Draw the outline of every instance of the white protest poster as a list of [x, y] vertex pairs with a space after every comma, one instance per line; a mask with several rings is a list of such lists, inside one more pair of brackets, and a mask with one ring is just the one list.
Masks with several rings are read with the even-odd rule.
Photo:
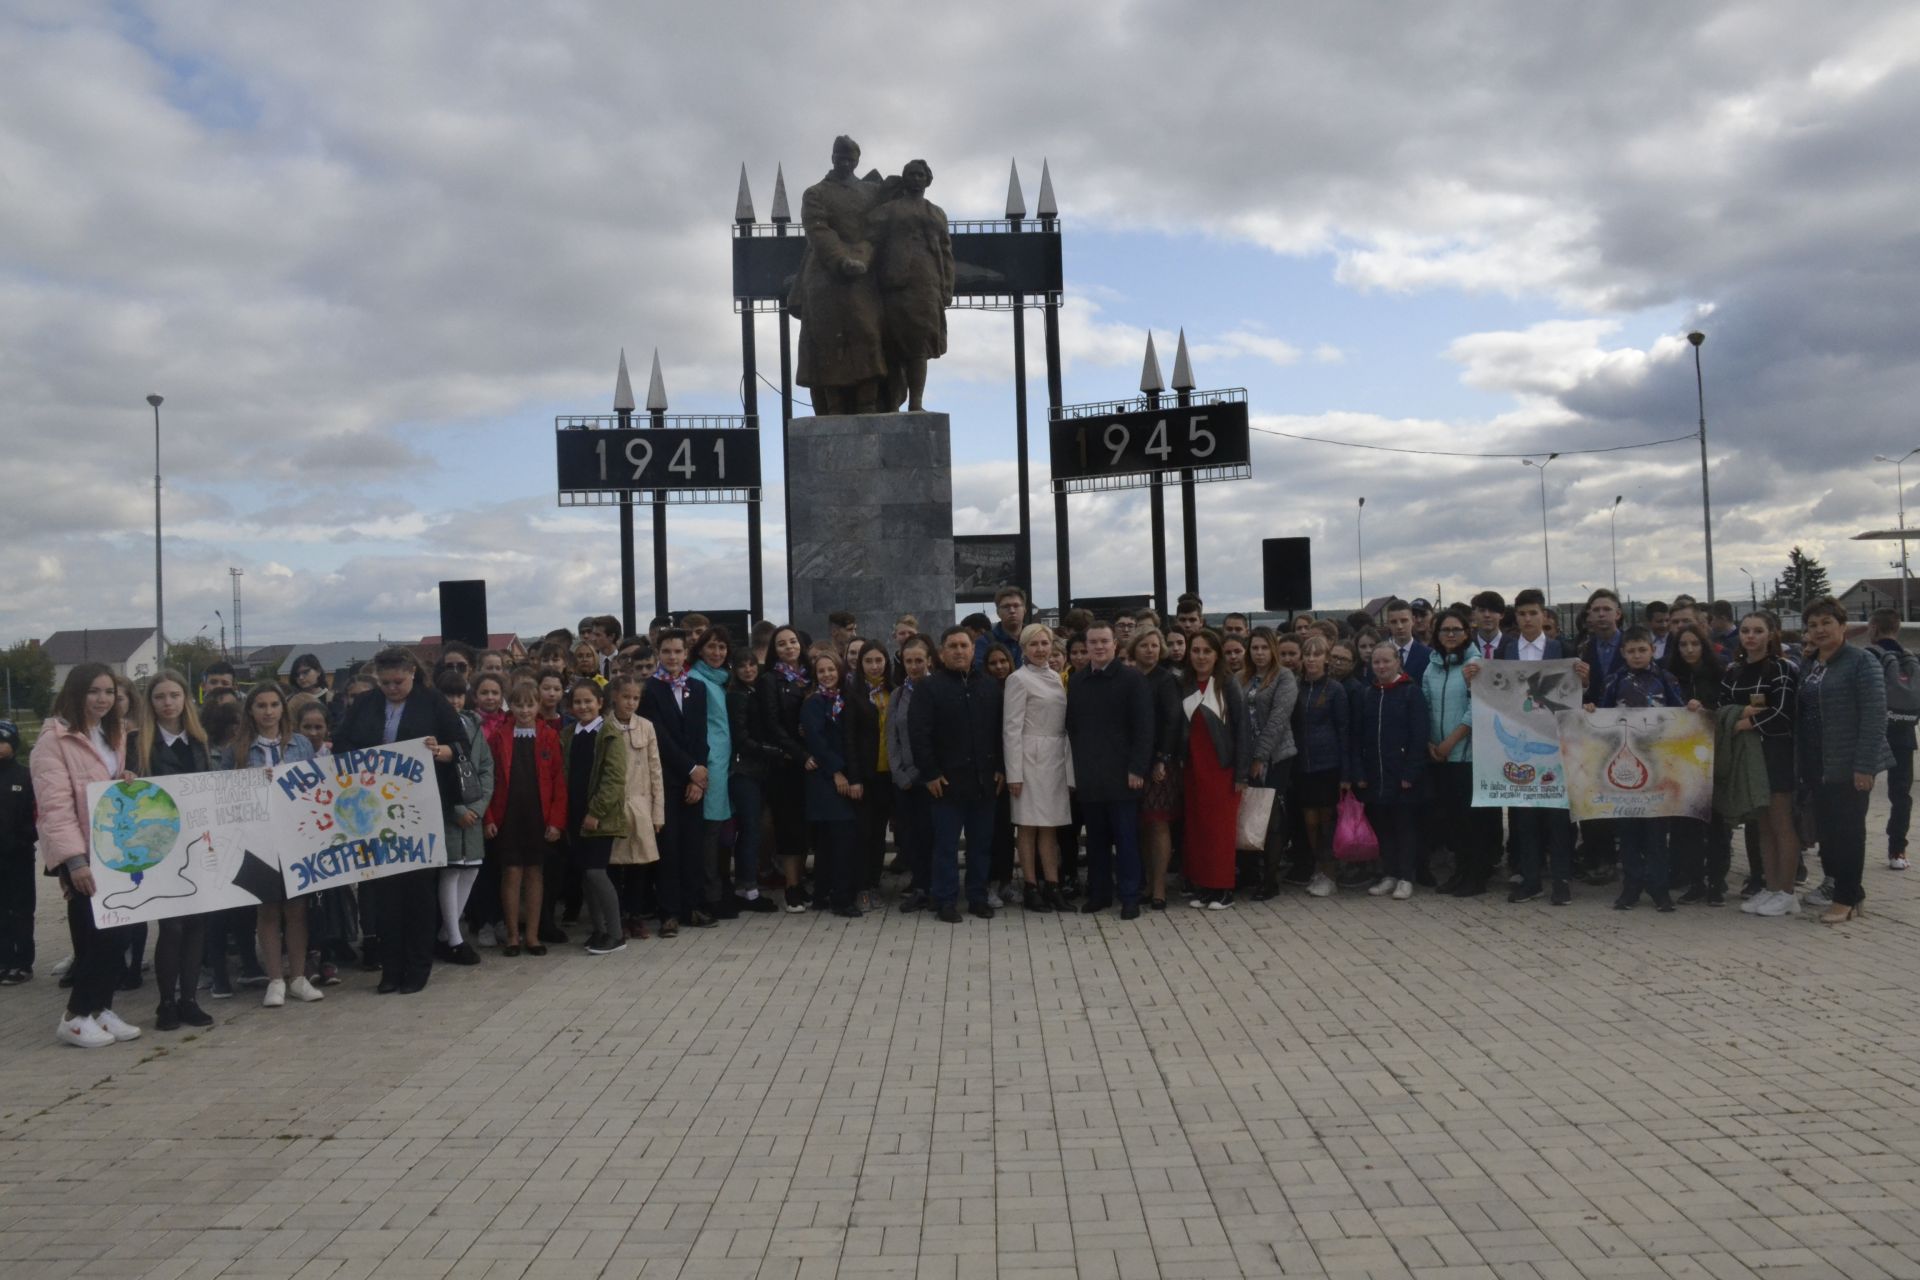
[[1476, 807], [1567, 808], [1568, 800], [1556, 713], [1581, 707], [1583, 694], [1572, 660], [1533, 661], [1481, 660], [1471, 688], [1474, 803]]
[[268, 821], [269, 770], [257, 768], [96, 783], [88, 788], [90, 820], [90, 864], [97, 889], [90, 902], [96, 925], [103, 928], [253, 905], [278, 896], [282, 875]]
[[348, 752], [275, 767], [268, 801], [274, 846], [278, 852], [288, 897], [447, 863], [442, 808], [432, 757], [421, 739]]
[[1670, 817], [1710, 818], [1712, 814], [1714, 725], [1711, 713], [1680, 708], [1618, 708], [1560, 713], [1561, 743], [1566, 756], [1571, 817], [1576, 821], [1615, 818]]

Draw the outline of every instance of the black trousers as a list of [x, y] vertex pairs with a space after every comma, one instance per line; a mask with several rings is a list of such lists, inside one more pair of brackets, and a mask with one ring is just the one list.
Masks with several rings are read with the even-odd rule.
[[1908, 833], [1911, 819], [1915, 750], [1912, 746], [1894, 746], [1892, 750], [1892, 764], [1887, 773], [1887, 782], [1889, 801], [1889, 815], [1886, 829], [1889, 856], [1905, 853], [1908, 847]]
[[684, 918], [695, 910], [710, 910], [712, 904], [707, 903], [706, 848], [706, 824], [701, 803], [677, 802], [670, 794], [666, 806], [665, 825], [656, 838], [660, 853], [656, 886], [661, 918]]
[[71, 890], [71, 881], [64, 869], [59, 876], [69, 892], [67, 900], [68, 924], [75, 948], [75, 956], [68, 975], [73, 982], [66, 1005], [68, 1017], [88, 1016], [111, 1008], [115, 991], [123, 974], [130, 927], [123, 926], [101, 929], [95, 926], [89, 898]]
[[923, 787], [916, 785], [903, 790], [896, 789], [892, 801], [896, 849], [910, 877], [910, 888], [925, 894], [931, 890], [930, 874], [932, 849], [931, 800]]
[[0, 972], [11, 970], [31, 971], [34, 961], [34, 928], [39, 865], [31, 850], [22, 850], [0, 861]]
[[424, 868], [364, 882], [359, 892], [377, 926], [383, 982], [391, 982], [406, 986], [424, 986], [431, 974], [434, 945], [439, 927], [438, 868]]
[[884, 865], [887, 830], [893, 814], [893, 800], [898, 793], [892, 785], [890, 773], [877, 773], [863, 786], [863, 798], [856, 803], [859, 859], [858, 887], [867, 890], [877, 889]]
[[1813, 802], [1820, 839], [1820, 856], [1823, 869], [1834, 881], [1832, 901], [1840, 905], [1858, 905], [1864, 901], [1865, 821], [1871, 792], [1857, 790], [1848, 778], [1840, 782], [1821, 782], [1813, 789]]
[[844, 820], [812, 823], [816, 854], [816, 898], [824, 895], [831, 908], [838, 910], [852, 907], [855, 901], [856, 885], [861, 875], [857, 846], [859, 834], [857, 818]]
[[205, 915], [192, 915], [159, 921], [154, 952], [154, 967], [161, 1003], [195, 1001], [199, 972], [204, 951]]
[[1731, 831], [1717, 814], [1708, 822], [1687, 818], [1671, 819], [1669, 834], [1672, 887], [1678, 890], [1716, 888], [1724, 891], [1731, 862]]
[[1512, 841], [1512, 861], [1515, 873], [1520, 875], [1524, 886], [1535, 891], [1541, 887], [1544, 874], [1556, 882], [1570, 879], [1573, 850], [1573, 830], [1568, 811], [1564, 808], [1528, 808], [1517, 807], [1506, 810]]

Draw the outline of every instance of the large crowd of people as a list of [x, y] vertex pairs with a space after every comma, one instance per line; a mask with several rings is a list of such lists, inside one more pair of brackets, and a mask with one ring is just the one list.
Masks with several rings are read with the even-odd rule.
[[[1540, 590], [1482, 593], [1447, 609], [1416, 598], [1337, 618], [1300, 614], [1278, 629], [1229, 612], [1211, 626], [1199, 598], [1181, 597], [1170, 621], [1149, 610], [1031, 622], [1026, 594], [1007, 587], [985, 614], [937, 630], [900, 616], [882, 637], [837, 612], [823, 638], [764, 622], [740, 637], [698, 615], [658, 619], [632, 637], [609, 615], [497, 652], [446, 643], [431, 666], [395, 647], [334, 682], [311, 654], [242, 691], [224, 663], [207, 670], [201, 689], [167, 669], [136, 686], [98, 663], [72, 668], [30, 753], [13, 723], [0, 725], [0, 986], [24, 984], [35, 972], [36, 871], [59, 880], [72, 950], [58, 1038], [98, 1048], [142, 1034], [113, 1005], [153, 974], [157, 1030], [210, 1025], [204, 1006], [253, 990], [269, 1008], [318, 1001], [354, 967], [377, 973], [380, 994], [422, 992], [436, 964], [521, 963], [567, 945], [599, 957], [756, 913], [923, 911], [951, 926], [1002, 911], [1116, 913], [1129, 921], [1174, 901], [1219, 912], [1296, 889], [1315, 899], [1350, 890], [1402, 902], [1422, 888], [1465, 898], [1504, 888], [1508, 903], [1571, 902], [1575, 884], [1620, 885], [1614, 907], [1719, 905], [1736, 892], [1751, 915], [1776, 918], [1812, 905], [1830, 925], [1857, 918], [1865, 897], [1866, 807], [1877, 774], [1889, 772], [1888, 868], [1905, 870], [1920, 669], [1891, 610], [1870, 617], [1864, 644], [1849, 644], [1846, 608], [1829, 597], [1804, 609], [1804, 634], [1784, 636], [1774, 614], [1688, 600], [1649, 604], [1631, 626], [1611, 590], [1594, 591], [1566, 636]], [[95, 927], [86, 789], [92, 782], [282, 764], [332, 751], [422, 739], [433, 756], [444, 807], [447, 864], [251, 907], [138, 925]], [[1686, 706], [1716, 712], [1723, 750], [1745, 756], [1757, 781], [1743, 813], [1710, 818], [1571, 822], [1566, 809], [1475, 807], [1471, 691], [1485, 661], [1573, 659], [1589, 707]], [[1335, 812], [1345, 795], [1362, 800], [1379, 856], [1357, 863], [1336, 857]], [[1744, 830], [1748, 875], [1730, 884], [1734, 830]], [[1806, 852], [1817, 845], [1823, 879], [1802, 898]]]

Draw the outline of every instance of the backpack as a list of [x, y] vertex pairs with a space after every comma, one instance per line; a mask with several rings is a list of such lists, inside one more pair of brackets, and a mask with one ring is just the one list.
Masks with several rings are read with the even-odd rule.
[[1920, 658], [1902, 647], [1891, 650], [1875, 645], [1882, 664], [1885, 683], [1888, 718], [1892, 723], [1913, 724], [1920, 722]]
[[473, 805], [483, 798], [482, 789], [477, 767], [471, 753], [470, 741], [476, 735], [478, 723], [477, 716], [470, 723], [467, 717], [473, 713], [461, 712], [460, 716], [463, 726], [467, 731], [468, 741], [453, 744], [455, 754], [454, 765], [459, 782], [460, 804]]

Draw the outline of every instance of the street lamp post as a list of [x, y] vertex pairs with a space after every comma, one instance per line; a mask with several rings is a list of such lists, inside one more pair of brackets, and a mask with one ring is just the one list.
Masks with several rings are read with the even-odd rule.
[[1883, 455], [1875, 455], [1875, 461], [1894, 465], [1896, 469], [1896, 491], [1898, 514], [1898, 526], [1901, 533], [1900, 545], [1901, 555], [1901, 619], [1903, 624], [1910, 620], [1908, 579], [1909, 571], [1907, 545], [1904, 533], [1904, 505], [1903, 464], [1916, 453], [1920, 453], [1919, 446], [1896, 459]]
[[1703, 332], [1693, 331], [1686, 336], [1694, 349], [1696, 372], [1696, 385], [1699, 409], [1698, 429], [1702, 471], [1703, 526], [1707, 597], [1709, 602], [1716, 598], [1715, 594], [1711, 528], [1711, 513], [1708, 471], [1706, 421], [1704, 409], [1704, 393], [1700, 349], [1707, 337]]
[[1623, 500], [1623, 495], [1616, 495], [1610, 510], [1610, 549], [1612, 561], [1612, 585], [1616, 598], [1619, 594], [1616, 527], [1618, 509]]
[[1358, 497], [1356, 520], [1356, 538], [1358, 558], [1358, 570], [1360, 599], [1359, 604], [1362, 609], [1366, 607], [1367, 600], [1364, 583], [1364, 547], [1363, 524], [1365, 497]]
[[1535, 468], [1539, 471], [1543, 544], [1543, 560], [1545, 573], [1547, 601], [1550, 609], [1553, 603], [1553, 592], [1551, 578], [1550, 545], [1548, 530], [1548, 517], [1547, 498], [1545, 486], [1545, 472], [1548, 465], [1560, 456], [1557, 452], [1548, 455], [1544, 462], [1523, 458], [1523, 465]]
[[164, 398], [158, 394], [150, 394], [145, 398], [153, 410], [155, 447], [154, 491], [155, 511], [156, 644], [156, 669], [164, 666], [166, 655], [164, 628], [162, 561], [162, 493], [160, 447], [160, 408]]
[[1758, 611], [1757, 592], [1757, 583], [1754, 575], [1740, 566], [1738, 570], [1748, 577], [1750, 586], [1750, 602], [1753, 610]]

